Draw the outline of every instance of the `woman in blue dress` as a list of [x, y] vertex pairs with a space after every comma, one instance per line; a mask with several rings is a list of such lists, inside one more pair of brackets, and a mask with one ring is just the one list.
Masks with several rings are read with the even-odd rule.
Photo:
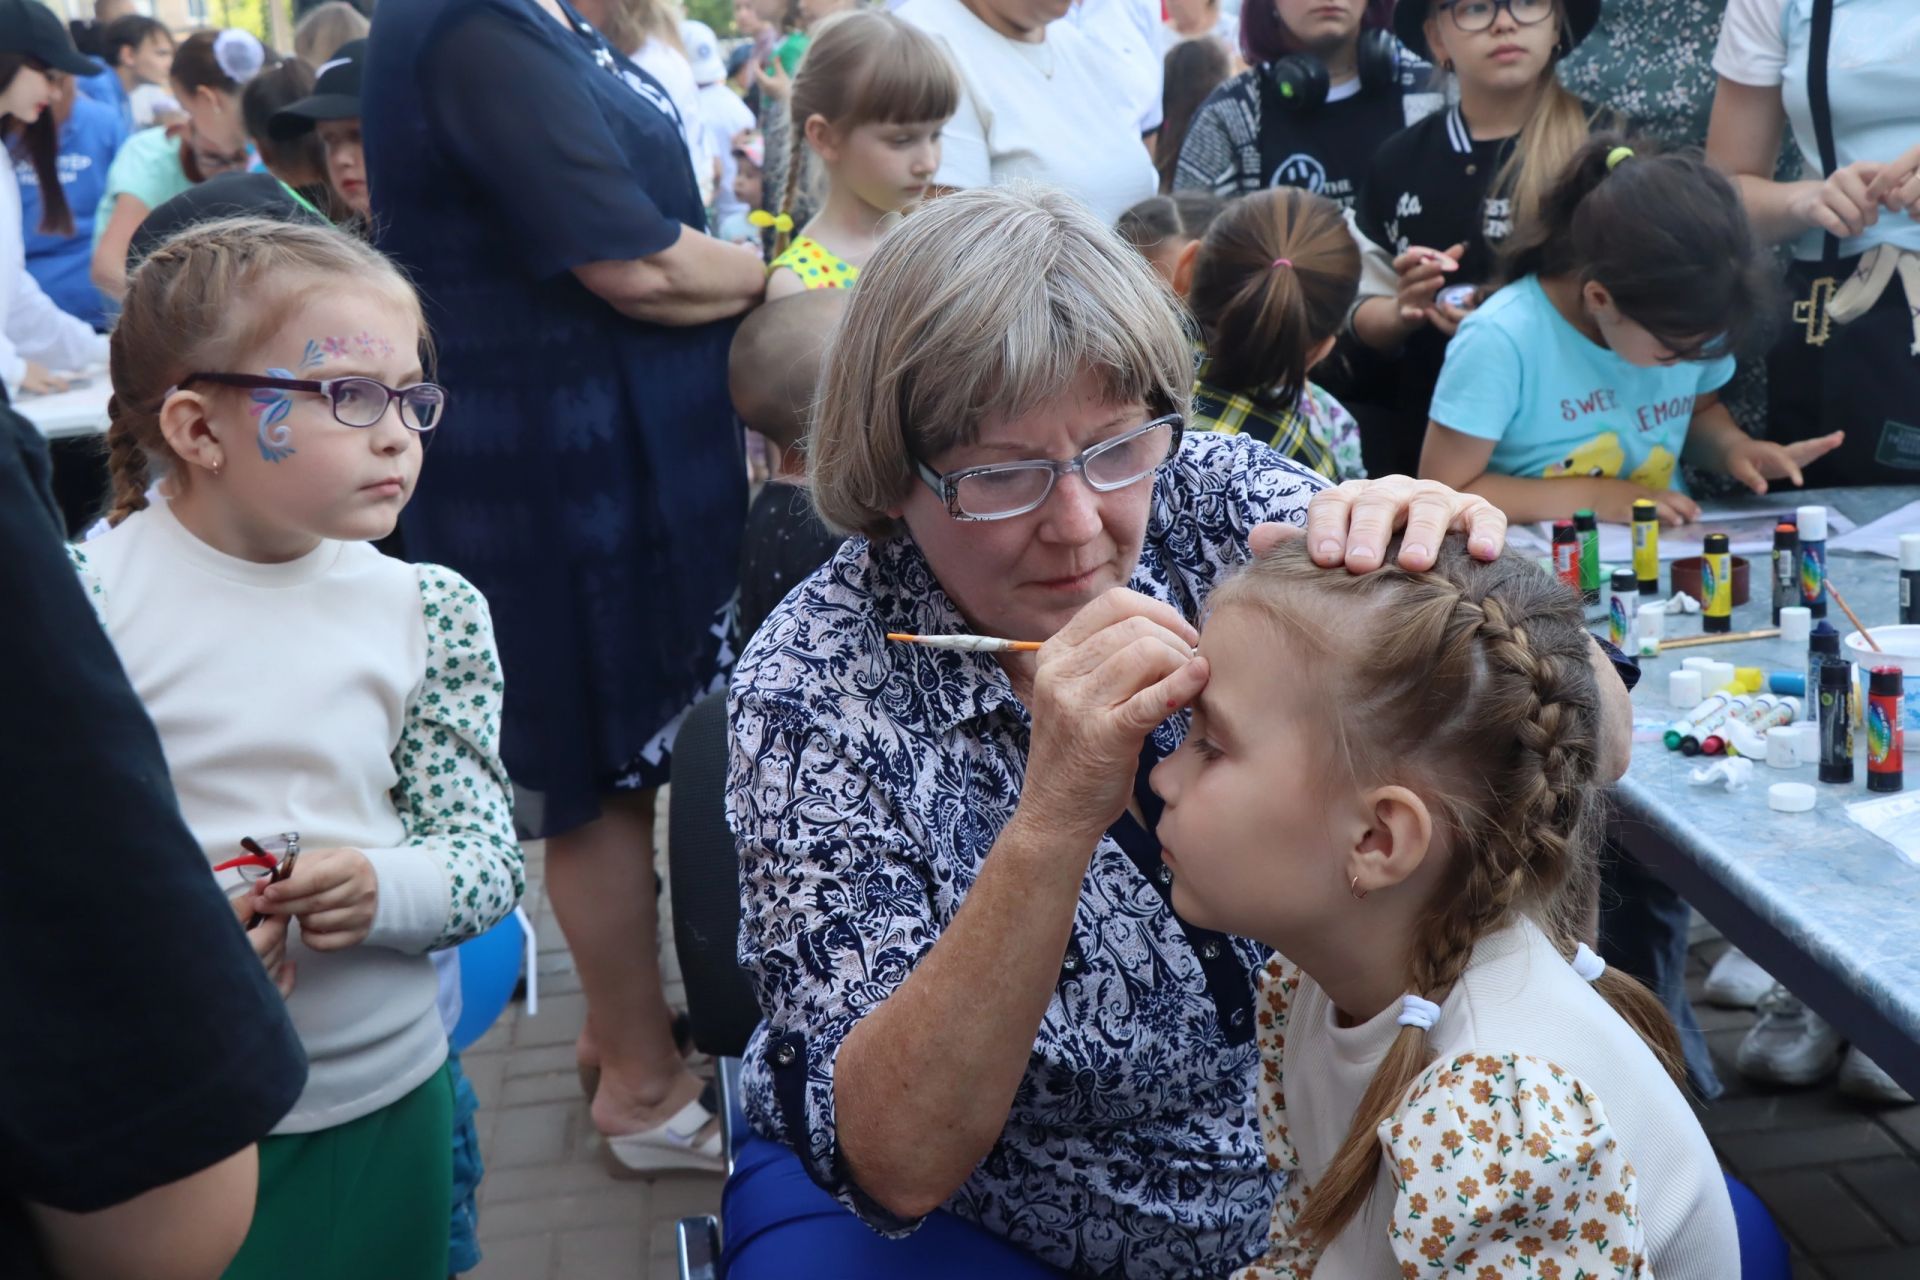
[[651, 845], [654, 800], [678, 718], [720, 676], [746, 499], [743, 454], [726, 396], [726, 359], [734, 318], [759, 300], [765, 279], [756, 254], [710, 238], [676, 114], [664, 92], [559, 0], [386, 0], [372, 32], [363, 102], [366, 152], [378, 243], [411, 273], [427, 302], [439, 377], [457, 406], [462, 430], [441, 443], [402, 527], [409, 554], [458, 567], [491, 601], [508, 684], [503, 753], [521, 794], [521, 826], [547, 839], [548, 890], [579, 967], [590, 1010], [580, 1060], [602, 1069], [592, 1115], [617, 1155], [636, 1168], [719, 1168], [717, 1138], [674, 1046], [658, 973]]

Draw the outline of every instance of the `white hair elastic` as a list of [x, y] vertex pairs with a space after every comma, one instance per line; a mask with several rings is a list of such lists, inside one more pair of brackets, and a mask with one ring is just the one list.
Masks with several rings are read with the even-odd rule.
[[1398, 1025], [1418, 1027], [1424, 1031], [1430, 1031], [1437, 1022], [1441, 1011], [1439, 1005], [1416, 995], [1409, 993], [1403, 995], [1401, 1011], [1397, 1019]]
[[230, 28], [221, 31], [213, 40], [213, 51], [216, 62], [227, 76], [237, 84], [245, 85], [263, 69], [266, 58], [264, 46], [258, 38], [244, 29]]
[[1577, 976], [1590, 983], [1598, 981], [1606, 971], [1606, 962], [1584, 943], [1579, 943], [1571, 963]]

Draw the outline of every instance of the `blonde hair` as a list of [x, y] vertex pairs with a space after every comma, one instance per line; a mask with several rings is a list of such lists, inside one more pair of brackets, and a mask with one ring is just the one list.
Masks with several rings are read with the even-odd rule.
[[677, 52], [685, 53], [679, 29], [680, 9], [672, 0], [611, 0], [607, 7], [606, 29], [603, 33], [621, 54], [632, 57], [642, 49], [649, 38], [657, 38]]
[[[789, 99], [790, 155], [778, 213], [791, 215], [799, 189], [806, 123], [817, 114], [838, 132], [866, 123], [915, 124], [946, 121], [958, 110], [959, 80], [950, 60], [931, 37], [887, 11], [854, 11], [830, 15], [815, 28], [796, 72]], [[791, 234], [783, 231], [776, 236], [775, 252], [784, 251]]]
[[294, 34], [294, 53], [299, 60], [316, 69], [329, 60], [347, 43], [366, 37], [370, 30], [370, 22], [360, 11], [344, 0], [328, 0], [307, 13], [297, 24]]
[[809, 449], [809, 480], [822, 518], [835, 528], [884, 539], [898, 531], [888, 513], [917, 481], [912, 459], [927, 459], [977, 439], [983, 419], [1019, 416], [1063, 394], [1077, 377], [1091, 371], [1114, 402], [1142, 401], [1154, 415], [1187, 411], [1193, 377], [1192, 350], [1179, 313], [1151, 267], [1078, 201], [1060, 191], [1021, 182], [946, 194], [904, 219], [866, 265], [826, 356]]
[[159, 412], [168, 391], [193, 372], [233, 370], [265, 339], [275, 334], [315, 285], [386, 290], [413, 315], [425, 341], [426, 327], [417, 293], [389, 260], [358, 238], [323, 225], [244, 217], [206, 222], [183, 231], [150, 253], [132, 274], [121, 314], [110, 339], [109, 462], [112, 491], [108, 520], [113, 525], [146, 506], [145, 493], [153, 478], [177, 460], [160, 429]]
[[[1597, 882], [1597, 852], [1605, 805], [1597, 771], [1602, 710], [1580, 598], [1524, 557], [1511, 551], [1489, 565], [1472, 560], [1458, 534], [1446, 538], [1434, 569], [1418, 574], [1394, 567], [1397, 538], [1381, 571], [1358, 575], [1316, 567], [1299, 539], [1262, 556], [1213, 592], [1210, 609], [1253, 609], [1316, 665], [1315, 678], [1302, 685], [1324, 701], [1323, 719], [1343, 739], [1324, 767], [1364, 786], [1393, 779], [1427, 799], [1451, 856], [1411, 940], [1406, 990], [1441, 1004], [1466, 970], [1477, 942], [1524, 913], [1571, 959]], [[1293, 1225], [1297, 1235], [1323, 1249], [1361, 1209], [1374, 1189], [1381, 1151], [1376, 1132], [1435, 1056], [1424, 1030], [1402, 1028], [1366, 1090], [1345, 1139]], [[1609, 967], [1596, 989], [1646, 1041], [1676, 1081], [1684, 1079], [1677, 1036], [1661, 1004], [1631, 977]], [[1366, 734], [1346, 737], [1343, 725], [1366, 725]]]

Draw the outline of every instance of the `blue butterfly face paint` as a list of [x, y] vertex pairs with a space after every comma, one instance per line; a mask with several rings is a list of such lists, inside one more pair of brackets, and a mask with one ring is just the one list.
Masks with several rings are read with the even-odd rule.
[[[276, 463], [294, 454], [296, 450], [290, 444], [292, 426], [287, 420], [292, 408], [292, 392], [277, 388], [264, 388], [251, 391], [251, 412], [256, 418], [257, 444], [264, 460]], [[300, 375], [310, 372], [324, 361], [326, 352], [321, 342], [309, 339], [305, 346], [299, 368]], [[292, 379], [299, 375], [285, 368], [271, 367], [265, 371], [269, 377]]]

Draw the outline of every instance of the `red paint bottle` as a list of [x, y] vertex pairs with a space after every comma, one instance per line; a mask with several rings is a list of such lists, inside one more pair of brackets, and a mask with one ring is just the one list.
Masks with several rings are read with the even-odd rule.
[[1904, 773], [1902, 714], [1903, 675], [1899, 668], [1887, 666], [1873, 669], [1869, 678], [1867, 715], [1867, 789], [1878, 792], [1896, 792], [1903, 789]]
[[1558, 520], [1553, 523], [1553, 546], [1554, 568], [1557, 577], [1576, 594], [1582, 594], [1581, 551], [1576, 529], [1572, 520]]

